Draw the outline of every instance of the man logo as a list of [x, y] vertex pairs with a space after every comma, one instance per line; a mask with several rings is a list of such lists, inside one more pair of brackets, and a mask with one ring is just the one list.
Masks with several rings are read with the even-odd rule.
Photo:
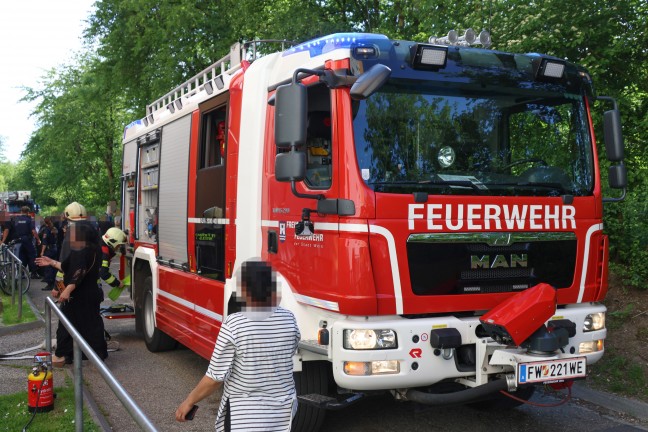
[[520, 267], [524, 268], [528, 267], [528, 254], [511, 254], [510, 256], [500, 255], [496, 255], [493, 257], [486, 255], [481, 256], [477, 255], [471, 255], [471, 269], [480, 269], [511, 268]]

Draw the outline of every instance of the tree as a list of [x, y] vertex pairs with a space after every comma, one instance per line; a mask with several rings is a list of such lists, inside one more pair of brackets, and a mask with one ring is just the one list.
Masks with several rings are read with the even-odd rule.
[[8, 189], [9, 180], [11, 177], [13, 171], [13, 167], [11, 163], [7, 161], [4, 153], [5, 151], [5, 138], [2, 136], [0, 136], [0, 192]]
[[79, 58], [80, 65], [74, 66], [64, 66], [57, 70], [51, 70], [44, 78], [43, 87], [39, 89], [27, 88], [25, 100], [38, 102], [34, 113], [39, 127], [33, 134], [23, 154], [25, 171], [30, 173], [39, 195], [53, 198], [61, 205], [73, 200], [83, 201], [88, 208], [102, 208], [106, 202], [117, 198], [121, 145], [119, 132], [125, 123], [126, 116], [130, 114], [124, 105], [120, 90], [114, 87], [111, 74], [98, 59], [91, 57]]

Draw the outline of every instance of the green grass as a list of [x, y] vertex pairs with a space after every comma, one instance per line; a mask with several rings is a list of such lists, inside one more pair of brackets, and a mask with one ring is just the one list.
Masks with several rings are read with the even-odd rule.
[[603, 357], [600, 361], [591, 366], [590, 377], [597, 388], [605, 389], [622, 395], [643, 398], [648, 397], [648, 377], [641, 365], [629, 359], [616, 350], [610, 349]]
[[[27, 430], [31, 431], [48, 432], [71, 431], [75, 430], [74, 389], [72, 380], [67, 376], [61, 385], [55, 385], [55, 399], [53, 411], [36, 414], [34, 419]], [[28, 410], [28, 403], [27, 390], [16, 394], [0, 396], [0, 431], [21, 431], [29, 421], [32, 415]], [[87, 410], [83, 409], [84, 431], [97, 432], [101, 429], [94, 423]], [[54, 370], [54, 382], [57, 383], [57, 377], [60, 381], [64, 373]], [[27, 381], [27, 369], [25, 375], [25, 388]]]
[[0, 303], [2, 303], [2, 325], [10, 325], [35, 321], [37, 319], [27, 302], [27, 294], [23, 295], [22, 316], [20, 322], [18, 319], [18, 297], [16, 294], [15, 304], [11, 305], [11, 296], [2, 293], [0, 299]]
[[635, 303], [628, 303], [624, 309], [611, 312], [608, 312], [607, 317], [606, 324], [609, 329], [617, 329], [622, 327], [628, 319], [630, 319], [635, 310]]

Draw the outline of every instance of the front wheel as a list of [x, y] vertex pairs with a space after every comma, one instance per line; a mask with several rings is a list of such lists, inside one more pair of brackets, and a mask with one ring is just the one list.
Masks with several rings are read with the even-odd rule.
[[[294, 373], [294, 377], [297, 395], [318, 394], [323, 395], [327, 395], [328, 391], [328, 372], [329, 362], [314, 361], [312, 362], [304, 362], [302, 366], [302, 372], [298, 372]], [[319, 430], [325, 418], [326, 410], [307, 405], [300, 402], [295, 416], [292, 423], [291, 432], [315, 432]]]
[[158, 329], [155, 325], [155, 313], [153, 301], [152, 282], [152, 277], [148, 276], [144, 281], [144, 293], [143, 316], [144, 339], [148, 350], [152, 352], [159, 352], [173, 349], [177, 346], [177, 342], [165, 333]]

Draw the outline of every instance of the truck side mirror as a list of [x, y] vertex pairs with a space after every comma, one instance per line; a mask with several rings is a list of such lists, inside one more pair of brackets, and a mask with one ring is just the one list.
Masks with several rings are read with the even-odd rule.
[[620, 114], [617, 108], [604, 113], [604, 137], [606, 148], [607, 159], [614, 162], [619, 162], [624, 160], [624, 146], [621, 128]]
[[377, 64], [358, 77], [357, 81], [351, 86], [350, 93], [351, 97], [355, 100], [362, 100], [367, 98], [385, 84], [391, 74], [391, 68], [381, 64]]
[[308, 107], [307, 98], [307, 90], [305, 86], [298, 82], [293, 82], [289, 84], [280, 86], [276, 90], [274, 101], [275, 107], [275, 143], [278, 148], [288, 148], [304, 144], [306, 140], [307, 116]]
[[608, 172], [608, 181], [611, 188], [619, 189], [623, 189], [627, 187], [627, 171], [625, 165], [622, 163], [610, 166]]
[[289, 182], [302, 181], [306, 175], [306, 156], [305, 152], [292, 150], [290, 152], [282, 153], [276, 155], [275, 164], [275, 177], [278, 182]]

